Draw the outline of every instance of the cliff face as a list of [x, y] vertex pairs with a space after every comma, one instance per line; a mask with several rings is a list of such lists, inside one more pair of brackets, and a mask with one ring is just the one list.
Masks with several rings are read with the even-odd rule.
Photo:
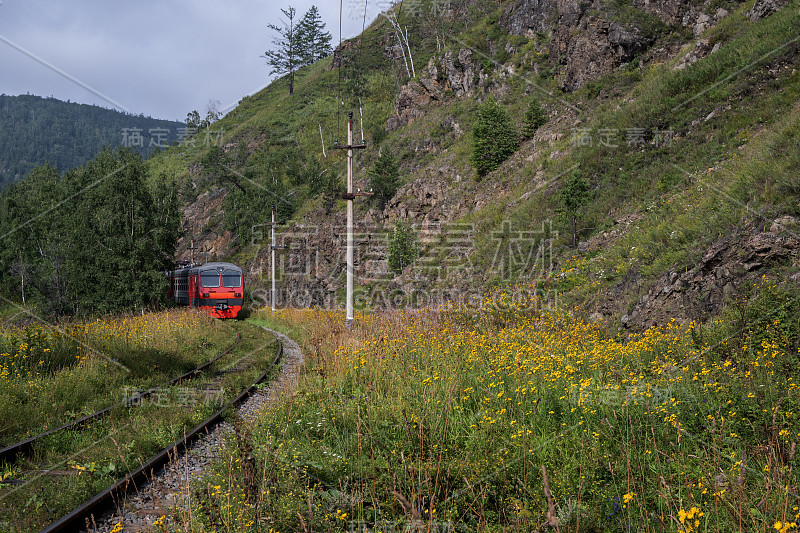
[[703, 12], [703, 8], [692, 6], [690, 0], [635, 0], [631, 6], [622, 2], [561, 0], [519, 0], [504, 11], [500, 21], [501, 26], [512, 35], [521, 35], [531, 38], [538, 34], [550, 37], [549, 52], [552, 65], [563, 69], [562, 89], [569, 91], [579, 88], [589, 81], [594, 80], [645, 52], [656, 40], [660, 26], [677, 26], [692, 27], [697, 34], [704, 30], [711, 18]]
[[396, 100], [395, 115], [389, 118], [387, 125], [387, 131], [393, 131], [400, 127], [408, 124], [421, 117], [425, 114], [423, 108], [434, 102], [440, 102], [444, 100], [447, 93], [457, 98], [468, 98], [473, 96], [477, 87], [486, 81], [488, 75], [475, 60], [475, 53], [469, 49], [461, 49], [456, 52], [450, 51], [445, 52], [440, 58], [433, 57], [419, 75], [419, 81], [412, 81], [401, 87], [400, 91]]
[[[635, 0], [631, 3], [620, 0], [516, 0], [504, 9], [499, 20], [499, 26], [511, 35], [532, 39], [539, 38], [544, 42], [551, 65], [560, 76], [562, 91], [573, 91], [636, 59], [668, 59], [680, 50], [676, 42], [653, 50], [659, 37], [679, 28], [685, 28], [685, 33], [694, 37], [695, 47], [677, 68], [684, 68], [713, 51], [707, 40], [700, 37], [706, 30], [728, 16], [729, 12], [713, 0], [698, 2], [690, 0]], [[514, 73], [514, 66], [495, 66], [489, 72], [473, 49], [461, 48], [433, 57], [419, 74], [418, 81], [411, 81], [401, 87], [395, 102], [395, 114], [387, 120], [387, 130], [391, 132], [423, 116], [426, 107], [449, 98], [470, 98], [493, 81], [500, 82]], [[752, 21], [768, 16], [786, 5], [789, 0], [758, 0], [746, 14]]]
[[[687, 27], [696, 36], [729, 14], [721, 7], [708, 14], [713, 9], [695, 5], [689, 0], [636, 0], [632, 5], [625, 2], [561, 0], [518, 0], [504, 9], [498, 23], [509, 35], [541, 40], [551, 65], [560, 76], [562, 90], [573, 91], [647, 53], [668, 28]], [[502, 80], [514, 74], [514, 66], [494, 64], [487, 72], [486, 64], [475, 50], [464, 47], [431, 58], [427, 66], [419, 72], [418, 81], [412, 81], [401, 87], [395, 103], [395, 113], [387, 122], [387, 131], [393, 131], [423, 116], [426, 107], [449, 98], [470, 98], [493, 82], [498, 85], [488, 89], [503, 92]], [[775, 2], [784, 0], [762, 0], [762, 2]]]
[[[511, 34], [532, 38], [538, 34], [550, 37], [549, 51], [552, 65], [563, 69], [562, 89], [568, 91], [574, 90], [646, 52], [656, 42], [659, 32], [668, 27], [683, 27], [699, 38], [705, 30], [730, 14], [719, 3], [708, 0], [701, 2], [686, 0], [635, 0], [628, 6], [628, 2], [603, 0], [518, 0], [505, 9], [500, 21], [501, 26]], [[752, 21], [772, 14], [787, 4], [789, 0], [758, 0], [747, 14]]]

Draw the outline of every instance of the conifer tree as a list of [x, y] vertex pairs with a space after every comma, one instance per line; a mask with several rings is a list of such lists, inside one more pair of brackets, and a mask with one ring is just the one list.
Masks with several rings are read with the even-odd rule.
[[280, 9], [286, 18], [282, 21], [282, 25], [268, 24], [268, 28], [277, 33], [273, 40], [273, 49], [266, 51], [264, 56], [272, 69], [269, 74], [288, 75], [289, 94], [293, 94], [295, 73], [302, 65], [302, 59], [298, 45], [297, 26], [295, 19], [296, 11], [291, 5], [288, 9]]
[[201, 120], [198, 110], [194, 110], [186, 114], [187, 116], [185, 122], [188, 129], [195, 132], [200, 128]]
[[370, 177], [370, 185], [374, 193], [380, 209], [383, 209], [388, 201], [393, 197], [400, 185], [400, 181], [398, 164], [392, 152], [389, 149], [383, 148], [369, 173]]
[[522, 130], [522, 139], [527, 140], [532, 138], [537, 130], [546, 123], [548, 119], [546, 111], [541, 106], [536, 98], [532, 97], [527, 108]]
[[480, 178], [494, 170], [504, 161], [518, 149], [519, 143], [517, 131], [508, 113], [490, 96], [478, 109], [476, 122], [472, 129], [473, 141], [473, 148], [471, 158], [471, 162]]
[[298, 53], [301, 59], [302, 65], [309, 65], [320, 59], [326, 57], [332, 53], [331, 40], [331, 34], [325, 30], [325, 25], [316, 6], [312, 5], [310, 9], [306, 12], [297, 26], [296, 32]]

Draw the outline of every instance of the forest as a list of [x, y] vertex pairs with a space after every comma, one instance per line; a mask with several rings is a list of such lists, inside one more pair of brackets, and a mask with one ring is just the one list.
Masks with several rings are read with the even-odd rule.
[[115, 151], [105, 148], [94, 159], [59, 176], [55, 167], [48, 164], [36, 168], [22, 181], [6, 188], [0, 194], [0, 286], [7, 299], [37, 305], [41, 311], [54, 316], [70, 315], [101, 314], [121, 309], [138, 310], [157, 305], [166, 297], [167, 281], [162, 272], [171, 268], [181, 220], [177, 185], [163, 174], [149, 179], [143, 157], [132, 149], [119, 147]]
[[31, 95], [8, 96], [3, 94], [0, 98], [0, 122], [3, 126], [0, 130], [0, 188], [20, 180], [35, 167], [47, 163], [62, 173], [85, 163], [92, 158], [104, 147], [131, 146], [146, 158], [155, 150], [163, 149], [191, 133], [183, 123], [129, 114], [93, 105], [65, 102], [51, 97], [47, 98]]

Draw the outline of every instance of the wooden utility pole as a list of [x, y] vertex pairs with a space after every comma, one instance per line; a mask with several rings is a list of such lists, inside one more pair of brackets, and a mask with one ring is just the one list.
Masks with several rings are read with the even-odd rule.
[[353, 231], [353, 201], [356, 196], [368, 196], [372, 193], [353, 193], [353, 149], [366, 149], [366, 144], [353, 145], [353, 112], [349, 112], [348, 129], [348, 140], [346, 146], [336, 146], [336, 148], [343, 149], [347, 149], [347, 192], [341, 196], [347, 201], [347, 239], [346, 258], [347, 264], [346, 268], [347, 278], [346, 307], [346, 322], [348, 327], [351, 327], [354, 319], [354, 254]]

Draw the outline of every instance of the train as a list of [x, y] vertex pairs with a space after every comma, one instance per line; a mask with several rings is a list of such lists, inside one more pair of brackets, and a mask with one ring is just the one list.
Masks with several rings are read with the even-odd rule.
[[168, 297], [177, 304], [197, 307], [205, 310], [213, 316], [221, 319], [236, 318], [242, 309], [244, 301], [244, 282], [242, 269], [234, 264], [225, 262], [213, 262], [200, 265], [189, 264], [179, 265], [176, 269], [165, 273], [170, 282], [168, 292]]

